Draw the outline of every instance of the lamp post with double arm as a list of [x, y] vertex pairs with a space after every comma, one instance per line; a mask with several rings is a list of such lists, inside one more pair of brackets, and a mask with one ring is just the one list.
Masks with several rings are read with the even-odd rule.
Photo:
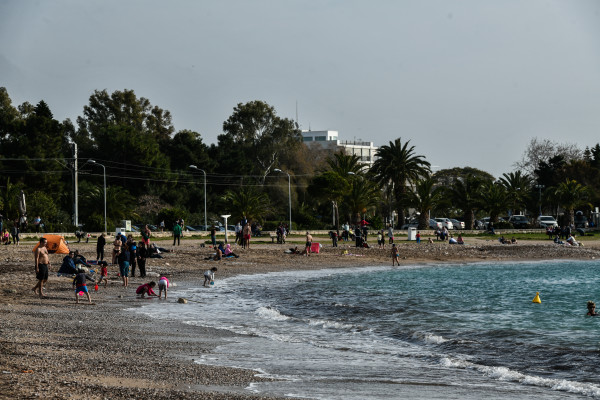
[[291, 202], [291, 178], [289, 173], [280, 169], [274, 169], [275, 172], [284, 173], [288, 176], [288, 189], [289, 217], [289, 230], [291, 233], [292, 225], [292, 221]]
[[107, 232], [107, 204], [106, 193], [107, 195], [106, 188], [106, 175], [105, 166], [102, 164], [98, 163], [94, 160], [91, 159], [87, 161], [89, 162], [89, 163], [98, 165], [102, 167], [103, 168], [104, 184], [104, 231]]
[[205, 226], [205, 231], [208, 231], [207, 220], [207, 200], [206, 179], [206, 171], [197, 167], [196, 165], [190, 165], [189, 168], [197, 170], [202, 172], [204, 176], [204, 216], [205, 221], [204, 228]]

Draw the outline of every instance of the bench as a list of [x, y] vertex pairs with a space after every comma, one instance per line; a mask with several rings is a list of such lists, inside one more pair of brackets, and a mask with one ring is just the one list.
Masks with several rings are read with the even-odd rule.
[[271, 232], [270, 231], [269, 236], [272, 240], [272, 243], [275, 243], [275, 239], [277, 238], [277, 234], [275, 232]]

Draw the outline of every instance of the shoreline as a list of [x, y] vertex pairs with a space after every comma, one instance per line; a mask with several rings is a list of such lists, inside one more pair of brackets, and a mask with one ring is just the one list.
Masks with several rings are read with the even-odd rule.
[[[73, 397], [122, 399], [149, 396], [156, 398], [252, 399], [279, 398], [250, 393], [246, 388], [250, 383], [264, 381], [256, 371], [194, 363], [195, 359], [207, 354], [225, 338], [239, 336], [229, 331], [157, 320], [139, 313], [127, 313], [126, 309], [143, 305], [144, 300], [135, 298], [136, 286], [153, 278], [133, 278], [129, 288], [125, 290], [114, 276], [116, 267], [109, 267], [110, 285], [96, 292], [90, 287], [94, 305], [76, 304], [69, 278], [55, 277], [63, 256], [51, 255], [52, 269], [47, 287], [49, 299], [40, 299], [32, 295], [31, 288], [34, 283], [32, 255], [33, 242], [25, 242], [10, 249], [0, 246], [0, 311], [3, 321], [0, 331], [0, 384], [5, 389], [0, 398], [22, 398], [27, 397], [64, 398]], [[199, 247], [200, 240], [187, 240], [172, 253], [166, 253], [164, 259], [149, 259], [147, 271], [171, 276], [170, 280], [182, 288], [202, 285], [202, 271], [216, 265], [219, 269], [216, 279], [237, 275], [296, 270], [390, 265], [389, 249], [357, 249], [343, 244], [338, 248], [324, 247], [321, 254], [308, 257], [282, 254], [287, 245], [260, 244], [248, 250], [234, 248], [241, 258], [216, 262], [202, 260], [212, 249]], [[400, 242], [401, 264], [426, 264], [564, 259], [600, 259], [600, 244], [592, 243], [586, 247], [572, 248], [535, 242], [505, 245], [482, 241], [468, 246], [449, 245], [441, 242], [417, 246]], [[78, 249], [90, 259], [95, 253], [95, 243], [72, 243], [71, 248]], [[349, 255], [341, 255], [342, 250], [348, 250]], [[177, 298], [170, 296], [168, 302], [174, 302]]]

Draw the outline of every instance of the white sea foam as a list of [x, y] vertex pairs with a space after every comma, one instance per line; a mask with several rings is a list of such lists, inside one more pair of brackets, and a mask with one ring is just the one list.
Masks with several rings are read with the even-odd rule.
[[255, 312], [256, 314], [262, 318], [269, 319], [277, 321], [284, 321], [289, 319], [291, 318], [280, 313], [277, 309], [270, 307], [259, 307]]
[[595, 384], [578, 382], [561, 379], [556, 379], [546, 378], [529, 375], [500, 366], [485, 366], [463, 360], [446, 357], [440, 358], [440, 363], [443, 367], [466, 369], [471, 369], [479, 372], [486, 376], [499, 381], [514, 382], [522, 384], [548, 388], [554, 390], [595, 397], [600, 397], [600, 386]]
[[424, 342], [428, 344], [439, 344], [449, 341], [441, 336], [439, 336], [431, 333], [421, 332], [415, 332], [412, 336], [413, 339], [419, 340]]
[[348, 330], [353, 328], [353, 325], [350, 324], [346, 324], [338, 322], [326, 320], [313, 319], [309, 319], [308, 324], [312, 326], [320, 326], [324, 328], [333, 328], [337, 329]]

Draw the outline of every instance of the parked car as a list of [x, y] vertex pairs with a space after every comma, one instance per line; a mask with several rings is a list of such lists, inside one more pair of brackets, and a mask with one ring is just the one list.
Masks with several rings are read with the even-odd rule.
[[443, 225], [442, 222], [439, 222], [434, 219], [430, 219], [429, 222], [429, 228], [432, 229], [436, 230], [438, 229], [442, 229]]
[[589, 225], [588, 221], [586, 217], [582, 211], [577, 211], [575, 214], [574, 218], [575, 228], [584, 228], [584, 229], [589, 227]]
[[448, 230], [453, 230], [454, 228], [453, 223], [447, 218], [435, 218], [434, 217], [435, 221], [442, 223], [442, 227], [444, 227]]
[[185, 225], [185, 230], [192, 232], [196, 231], [196, 229], [191, 226], [187, 225], [186, 227]]
[[[490, 218], [491, 217], [485, 217], [479, 220], [475, 222], [476, 229], [488, 229]], [[498, 222], [504, 222], [505, 220], [503, 218], [499, 217], [498, 220]]]
[[403, 230], [407, 229], [410, 227], [418, 228], [418, 220], [414, 219], [415, 220], [411, 220], [408, 224], [405, 224], [399, 229]]
[[538, 222], [538, 226], [541, 228], [554, 227], [558, 226], [558, 224], [555, 218], [551, 216], [539, 216], [537, 220]]
[[512, 215], [508, 220], [508, 222], [512, 224], [515, 228], [519, 229], [528, 228], [530, 224], [529, 220], [526, 216], [522, 215]]
[[465, 223], [456, 219], [450, 219], [451, 223], [452, 222], [454, 229], [458, 229], [463, 230], [465, 229]]

